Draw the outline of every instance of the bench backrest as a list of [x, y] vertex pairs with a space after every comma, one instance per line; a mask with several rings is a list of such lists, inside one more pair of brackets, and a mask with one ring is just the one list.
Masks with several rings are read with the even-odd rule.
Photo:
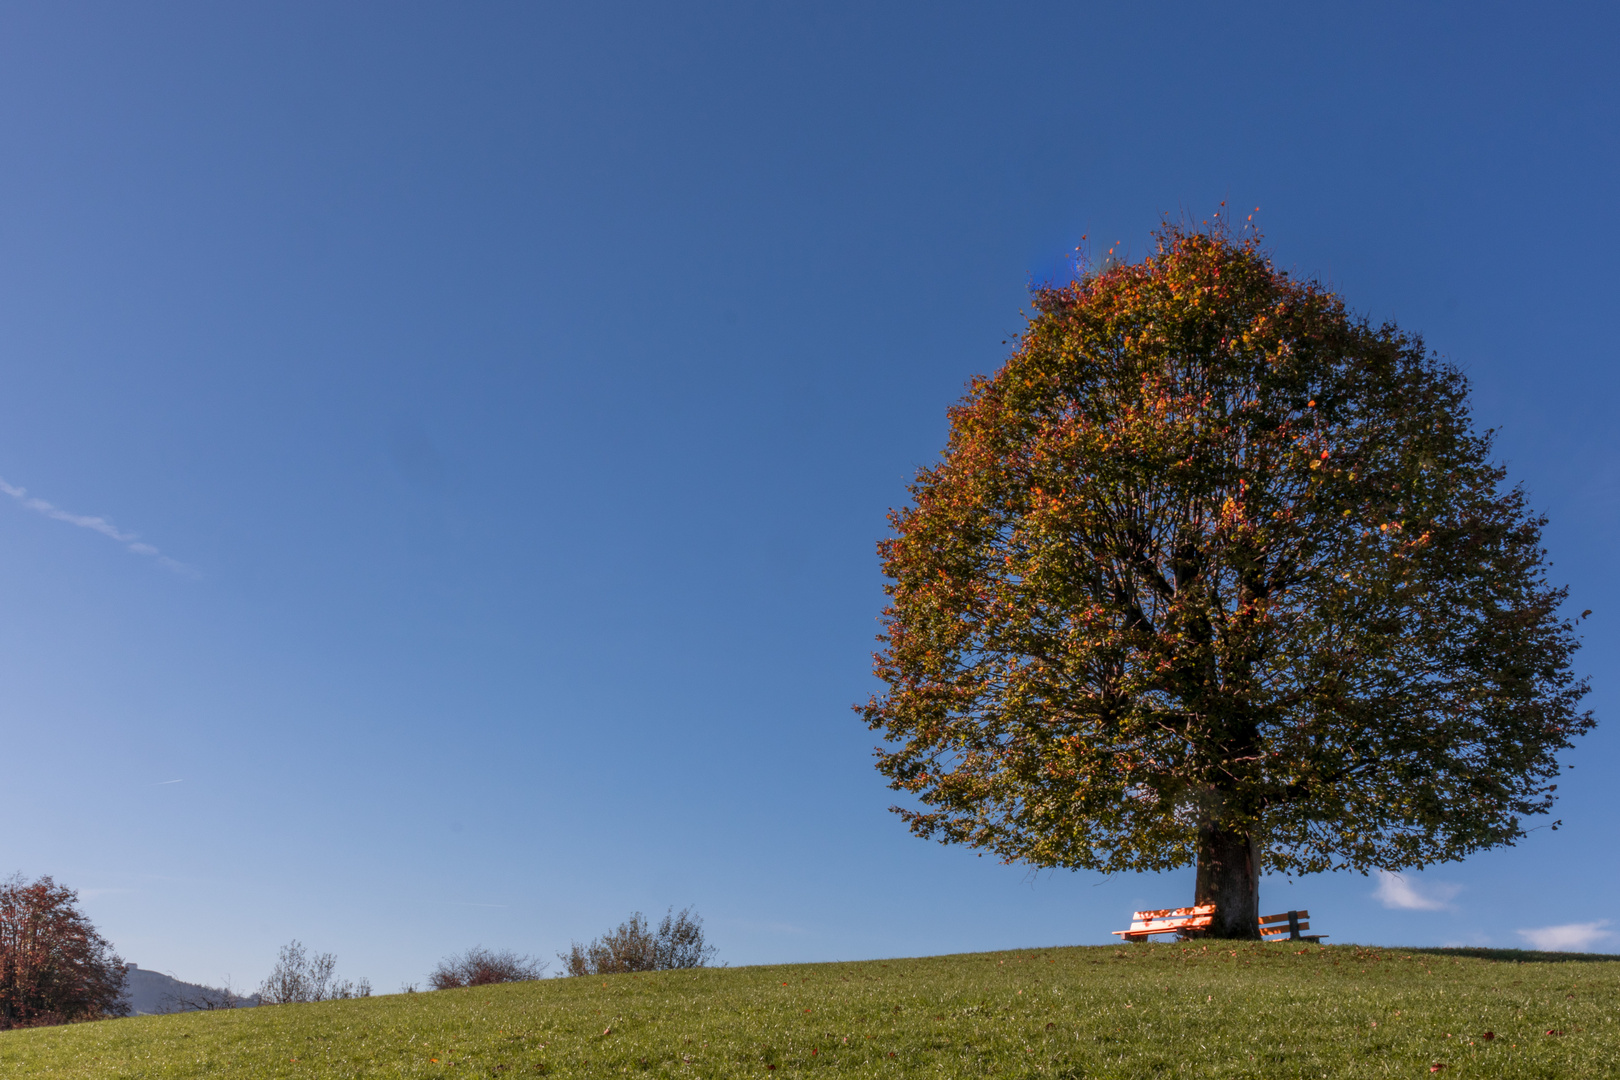
[[1292, 936], [1310, 928], [1308, 920], [1309, 912], [1305, 910], [1296, 911], [1260, 917], [1258, 921], [1262, 938], [1278, 936]]
[[1133, 922], [1129, 933], [1138, 934], [1202, 928], [1211, 925], [1216, 907], [1212, 904], [1181, 908], [1133, 912]]

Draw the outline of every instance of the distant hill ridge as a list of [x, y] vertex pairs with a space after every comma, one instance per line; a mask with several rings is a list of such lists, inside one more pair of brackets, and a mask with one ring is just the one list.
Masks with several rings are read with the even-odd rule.
[[259, 1004], [258, 995], [231, 994], [220, 988], [185, 982], [166, 974], [130, 963], [126, 965], [127, 978], [124, 999], [130, 1006], [133, 1015], [151, 1015], [232, 1007], [250, 1007]]

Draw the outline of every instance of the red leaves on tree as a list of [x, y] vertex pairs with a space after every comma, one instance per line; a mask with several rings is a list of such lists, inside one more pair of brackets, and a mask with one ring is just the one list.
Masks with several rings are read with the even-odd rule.
[[0, 1027], [25, 1027], [126, 1014], [128, 1008], [121, 1000], [126, 974], [124, 964], [78, 908], [76, 891], [56, 884], [49, 875], [29, 884], [20, 875], [0, 884]]

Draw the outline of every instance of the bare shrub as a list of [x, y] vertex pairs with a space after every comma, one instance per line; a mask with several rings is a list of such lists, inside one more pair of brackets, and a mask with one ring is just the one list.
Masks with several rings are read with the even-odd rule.
[[654, 970], [656, 959], [655, 939], [643, 915], [637, 912], [615, 929], [584, 946], [572, 941], [569, 953], [559, 955], [568, 974], [572, 976], [622, 973]]
[[661, 922], [656, 942], [657, 970], [684, 969], [707, 966], [718, 950], [705, 942], [701, 918], [689, 907], [671, 915], [672, 907]]
[[330, 953], [309, 954], [301, 943], [294, 940], [280, 950], [276, 966], [258, 990], [258, 995], [263, 1004], [279, 1004], [315, 1002], [327, 1000], [370, 997], [371, 987], [367, 979], [361, 978], [358, 982], [334, 979], [336, 957]]
[[705, 942], [701, 918], [689, 907], [676, 914], [670, 908], [655, 933], [641, 912], [636, 913], [614, 930], [584, 946], [573, 941], [568, 952], [558, 954], [563, 963], [564, 973], [570, 976], [610, 974], [699, 967], [708, 965], [718, 950]]
[[494, 951], [477, 946], [462, 954], [444, 959], [428, 977], [429, 984], [436, 990], [501, 983], [538, 980], [544, 976], [548, 963], [508, 950]]
[[77, 893], [45, 876], [31, 883], [18, 874], [0, 883], [0, 1028], [29, 1027], [128, 1014], [129, 1006], [123, 999], [126, 966], [77, 906]]
[[183, 990], [163, 995], [162, 1004], [168, 1007], [162, 1010], [172, 1012], [205, 1011], [251, 1007], [259, 1003], [260, 997], [237, 993], [228, 976], [223, 987], [185, 984]]

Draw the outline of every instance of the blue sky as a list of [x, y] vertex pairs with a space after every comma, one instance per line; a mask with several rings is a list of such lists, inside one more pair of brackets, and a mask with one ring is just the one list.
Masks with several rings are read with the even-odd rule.
[[[1579, 659], [1601, 718], [1614, 717], [1616, 466], [1617, 16], [1609, 5], [1011, 5], [49, 4], [0, 6], [0, 652], [0, 730], [7, 746], [0, 870], [57, 876], [129, 959], [195, 980], [256, 983], [294, 936], [389, 991], [473, 943], [549, 955], [641, 911], [694, 904], [733, 965], [1108, 941], [1134, 909], [1190, 899], [1191, 871], [1156, 877], [1030, 872], [913, 839], [895, 818], [852, 703], [866, 698], [881, 586], [874, 546], [911, 473], [943, 447], [946, 409], [972, 375], [998, 366], [1032, 282], [1060, 275], [1079, 240], [1140, 256], [1160, 218], [1255, 207], [1279, 264], [1330, 282], [1357, 310], [1419, 332], [1474, 379], [1477, 417], [1550, 520], [1547, 543], [1574, 610], [1594, 609]], [[1569, 755], [1559, 831], [1395, 882], [1344, 874], [1265, 884], [1263, 908], [1307, 907], [1335, 941], [1525, 945], [1524, 930], [1575, 927], [1541, 941], [1620, 950], [1613, 908], [1620, 741], [1607, 723]]]

